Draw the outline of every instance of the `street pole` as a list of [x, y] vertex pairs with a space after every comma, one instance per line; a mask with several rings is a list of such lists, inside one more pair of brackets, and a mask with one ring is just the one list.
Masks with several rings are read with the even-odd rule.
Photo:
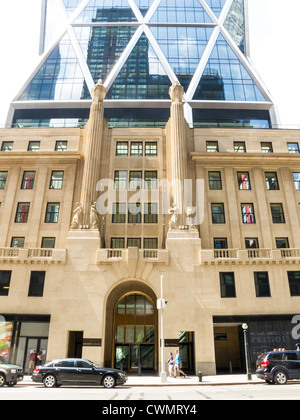
[[163, 275], [161, 275], [161, 303], [160, 307], [161, 315], [161, 376], [161, 382], [167, 382], [167, 377], [164, 366], [164, 346], [165, 348], [164, 341], [164, 320], [163, 315], [164, 310], [163, 299]]
[[244, 332], [244, 336], [245, 352], [246, 363], [247, 375], [248, 380], [252, 380], [252, 377], [249, 366], [248, 353], [248, 347], [247, 334], [248, 326], [245, 322], [242, 326]]

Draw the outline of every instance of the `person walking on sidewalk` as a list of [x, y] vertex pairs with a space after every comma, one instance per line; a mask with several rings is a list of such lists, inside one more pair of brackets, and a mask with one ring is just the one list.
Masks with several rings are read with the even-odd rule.
[[29, 356], [29, 369], [28, 374], [31, 375], [32, 375], [33, 372], [35, 368], [36, 360], [36, 351], [37, 350], [33, 349]]
[[169, 353], [169, 358], [167, 362], [168, 364], [169, 376], [172, 377], [174, 376], [173, 367], [173, 361], [174, 361], [172, 352]]
[[175, 356], [175, 363], [174, 378], [176, 378], [177, 371], [183, 375], [185, 379], [186, 374], [180, 369], [181, 358], [180, 354], [178, 350], [176, 350], [175, 353], [176, 353]]

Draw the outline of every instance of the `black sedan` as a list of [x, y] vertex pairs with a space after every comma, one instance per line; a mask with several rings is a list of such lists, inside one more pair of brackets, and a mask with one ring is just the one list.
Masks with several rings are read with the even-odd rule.
[[34, 371], [32, 377], [32, 382], [43, 383], [45, 387], [50, 388], [57, 387], [63, 385], [101, 385], [107, 388], [112, 388], [118, 385], [125, 384], [128, 378], [126, 373], [115, 369], [101, 368], [89, 360], [68, 358], [66, 359], [57, 359], [43, 366], [38, 366]]

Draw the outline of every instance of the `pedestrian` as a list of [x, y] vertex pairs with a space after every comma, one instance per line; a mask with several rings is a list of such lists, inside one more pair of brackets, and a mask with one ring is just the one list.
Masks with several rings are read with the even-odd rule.
[[185, 379], [186, 374], [180, 369], [181, 359], [181, 358], [180, 354], [178, 350], [176, 350], [175, 353], [176, 353], [175, 356], [175, 364], [174, 377], [176, 378], [177, 371], [183, 375]]
[[33, 349], [29, 356], [29, 369], [28, 374], [31, 375], [32, 375], [33, 372], [35, 368], [36, 360], [36, 351], [37, 350]]
[[170, 377], [174, 376], [173, 367], [174, 363], [173, 354], [171, 351], [169, 354], [169, 358], [167, 362], [168, 364], [169, 375]]
[[42, 353], [40, 350], [37, 354], [36, 361], [36, 366], [41, 366], [42, 364], [43, 356], [42, 358]]

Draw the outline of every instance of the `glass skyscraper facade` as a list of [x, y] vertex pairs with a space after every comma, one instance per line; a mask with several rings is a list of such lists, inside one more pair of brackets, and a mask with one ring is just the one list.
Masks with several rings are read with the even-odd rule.
[[41, 61], [12, 103], [9, 123], [17, 127], [84, 126], [87, 120], [91, 103], [91, 89], [100, 78], [106, 87], [105, 116], [111, 127], [144, 126], [164, 126], [169, 118], [169, 87], [177, 79], [185, 90], [185, 116], [191, 127], [211, 126], [269, 128], [272, 124], [273, 100], [248, 60], [247, 17], [247, 0], [42, 0]]

